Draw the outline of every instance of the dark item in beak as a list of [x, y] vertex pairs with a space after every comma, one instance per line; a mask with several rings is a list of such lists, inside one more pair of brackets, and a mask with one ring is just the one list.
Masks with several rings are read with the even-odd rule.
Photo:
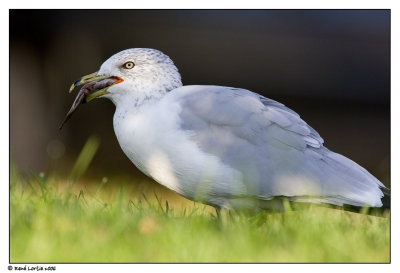
[[85, 83], [80, 90], [71, 107], [64, 119], [64, 120], [59, 127], [60, 131], [63, 126], [70, 118], [80, 105], [90, 101], [95, 98], [103, 95], [108, 93], [107, 90], [108, 87], [114, 84], [121, 83], [122, 79], [118, 77], [110, 77], [97, 81], [83, 81], [80, 79], [73, 84], [70, 91], [72, 91], [74, 86], [75, 87]]

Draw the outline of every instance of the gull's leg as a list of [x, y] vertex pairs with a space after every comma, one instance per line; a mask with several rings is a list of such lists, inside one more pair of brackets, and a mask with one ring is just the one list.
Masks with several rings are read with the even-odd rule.
[[216, 211], [217, 217], [222, 226], [225, 226], [230, 222], [231, 218], [231, 214], [229, 209], [225, 208], [218, 207], [214, 207]]
[[216, 214], [218, 219], [220, 219], [221, 215], [221, 207], [217, 206], [213, 207], [215, 208]]

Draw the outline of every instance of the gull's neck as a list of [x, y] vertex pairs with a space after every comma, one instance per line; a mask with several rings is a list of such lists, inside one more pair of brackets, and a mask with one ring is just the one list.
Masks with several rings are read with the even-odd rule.
[[133, 111], [137, 111], [141, 108], [147, 105], [156, 103], [157, 102], [164, 97], [167, 92], [165, 91], [141, 91], [133, 92], [135, 91], [120, 95], [115, 95], [109, 98], [115, 105], [117, 109], [122, 109], [129, 110], [129, 112]]

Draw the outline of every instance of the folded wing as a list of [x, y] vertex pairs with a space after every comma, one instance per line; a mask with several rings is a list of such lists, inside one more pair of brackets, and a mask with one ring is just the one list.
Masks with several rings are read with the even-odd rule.
[[331, 151], [323, 146], [323, 140], [317, 132], [301, 119], [299, 115], [282, 104], [247, 90], [235, 88], [216, 86], [186, 86], [180, 88], [182, 94], [179, 101], [182, 109], [180, 115], [182, 123], [181, 128], [190, 132], [191, 137], [204, 152], [217, 156], [226, 164], [240, 171], [243, 175], [243, 182], [247, 188], [242, 196], [254, 197], [267, 200], [277, 196], [286, 196], [294, 200], [310, 202], [322, 202], [340, 205], [347, 204], [359, 206], [367, 205], [372, 206], [381, 206], [382, 192], [379, 188], [385, 186], [359, 165], [347, 158]]

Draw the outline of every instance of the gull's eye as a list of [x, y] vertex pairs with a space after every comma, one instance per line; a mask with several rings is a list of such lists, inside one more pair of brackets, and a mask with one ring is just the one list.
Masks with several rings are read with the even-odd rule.
[[136, 65], [131, 61], [127, 61], [129, 62], [124, 63], [122, 67], [126, 69], [131, 69]]

